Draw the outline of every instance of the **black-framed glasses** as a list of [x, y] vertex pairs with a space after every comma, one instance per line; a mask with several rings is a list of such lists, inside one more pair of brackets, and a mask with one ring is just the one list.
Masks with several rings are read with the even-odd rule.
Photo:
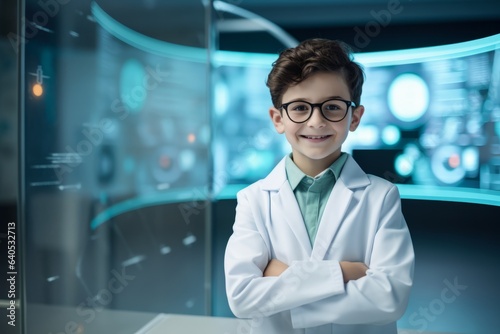
[[355, 107], [355, 102], [336, 98], [337, 99], [330, 99], [320, 103], [311, 103], [304, 101], [293, 101], [288, 103], [282, 104], [280, 108], [285, 110], [290, 120], [296, 123], [303, 123], [309, 120], [311, 117], [315, 107], [318, 107], [323, 117], [330, 122], [341, 122], [346, 116], [348, 111], [351, 106]]

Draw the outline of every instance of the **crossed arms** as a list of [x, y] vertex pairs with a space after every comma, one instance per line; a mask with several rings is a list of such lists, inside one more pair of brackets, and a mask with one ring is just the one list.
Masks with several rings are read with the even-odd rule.
[[[366, 275], [368, 268], [364, 263], [358, 262], [340, 261], [340, 268], [341, 268], [344, 281], [346, 283], [351, 280], [356, 280]], [[276, 259], [272, 259], [268, 264], [266, 268], [263, 273], [263, 277], [279, 276], [289, 267], [286, 264]]]

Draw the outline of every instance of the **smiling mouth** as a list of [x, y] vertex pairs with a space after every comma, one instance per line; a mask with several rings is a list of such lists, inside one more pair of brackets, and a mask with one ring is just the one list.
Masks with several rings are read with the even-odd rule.
[[316, 136], [312, 136], [302, 135], [300, 136], [303, 137], [307, 139], [325, 139], [331, 136], [331, 135]]

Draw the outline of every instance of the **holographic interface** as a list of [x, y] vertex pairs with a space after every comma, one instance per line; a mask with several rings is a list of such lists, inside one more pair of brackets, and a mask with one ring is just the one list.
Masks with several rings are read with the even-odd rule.
[[[367, 172], [378, 174], [398, 184], [404, 198], [429, 198], [499, 205], [500, 171], [500, 34], [492, 37], [459, 44], [410, 50], [357, 54], [355, 59], [364, 65], [366, 76], [361, 103], [366, 107], [360, 127], [348, 137], [343, 150], [352, 154]], [[246, 184], [266, 175], [279, 159], [291, 151], [285, 139], [276, 134], [269, 119], [267, 111], [271, 105], [270, 97], [265, 85], [267, 75], [276, 56], [243, 54], [222, 52], [218, 55], [214, 93], [214, 150], [216, 171], [227, 177], [226, 195], [222, 189], [221, 197], [225, 197]]]

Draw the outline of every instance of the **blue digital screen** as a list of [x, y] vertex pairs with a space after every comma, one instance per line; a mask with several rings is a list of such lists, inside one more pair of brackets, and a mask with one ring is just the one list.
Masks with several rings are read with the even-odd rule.
[[[381, 176], [397, 184], [404, 198], [444, 200], [500, 205], [500, 34], [490, 37], [463, 43], [417, 49], [355, 54], [356, 60], [364, 66], [366, 77], [361, 102], [366, 108], [361, 124], [356, 131], [351, 133], [343, 146], [343, 150], [352, 154], [367, 172]], [[265, 81], [277, 55], [242, 53], [221, 51], [215, 56], [216, 63], [214, 91], [214, 131], [213, 150], [216, 175], [221, 176], [215, 186], [221, 197], [229, 197], [240, 188], [265, 176], [280, 159], [291, 150], [284, 137], [276, 134], [268, 115], [268, 109], [272, 105]]]

